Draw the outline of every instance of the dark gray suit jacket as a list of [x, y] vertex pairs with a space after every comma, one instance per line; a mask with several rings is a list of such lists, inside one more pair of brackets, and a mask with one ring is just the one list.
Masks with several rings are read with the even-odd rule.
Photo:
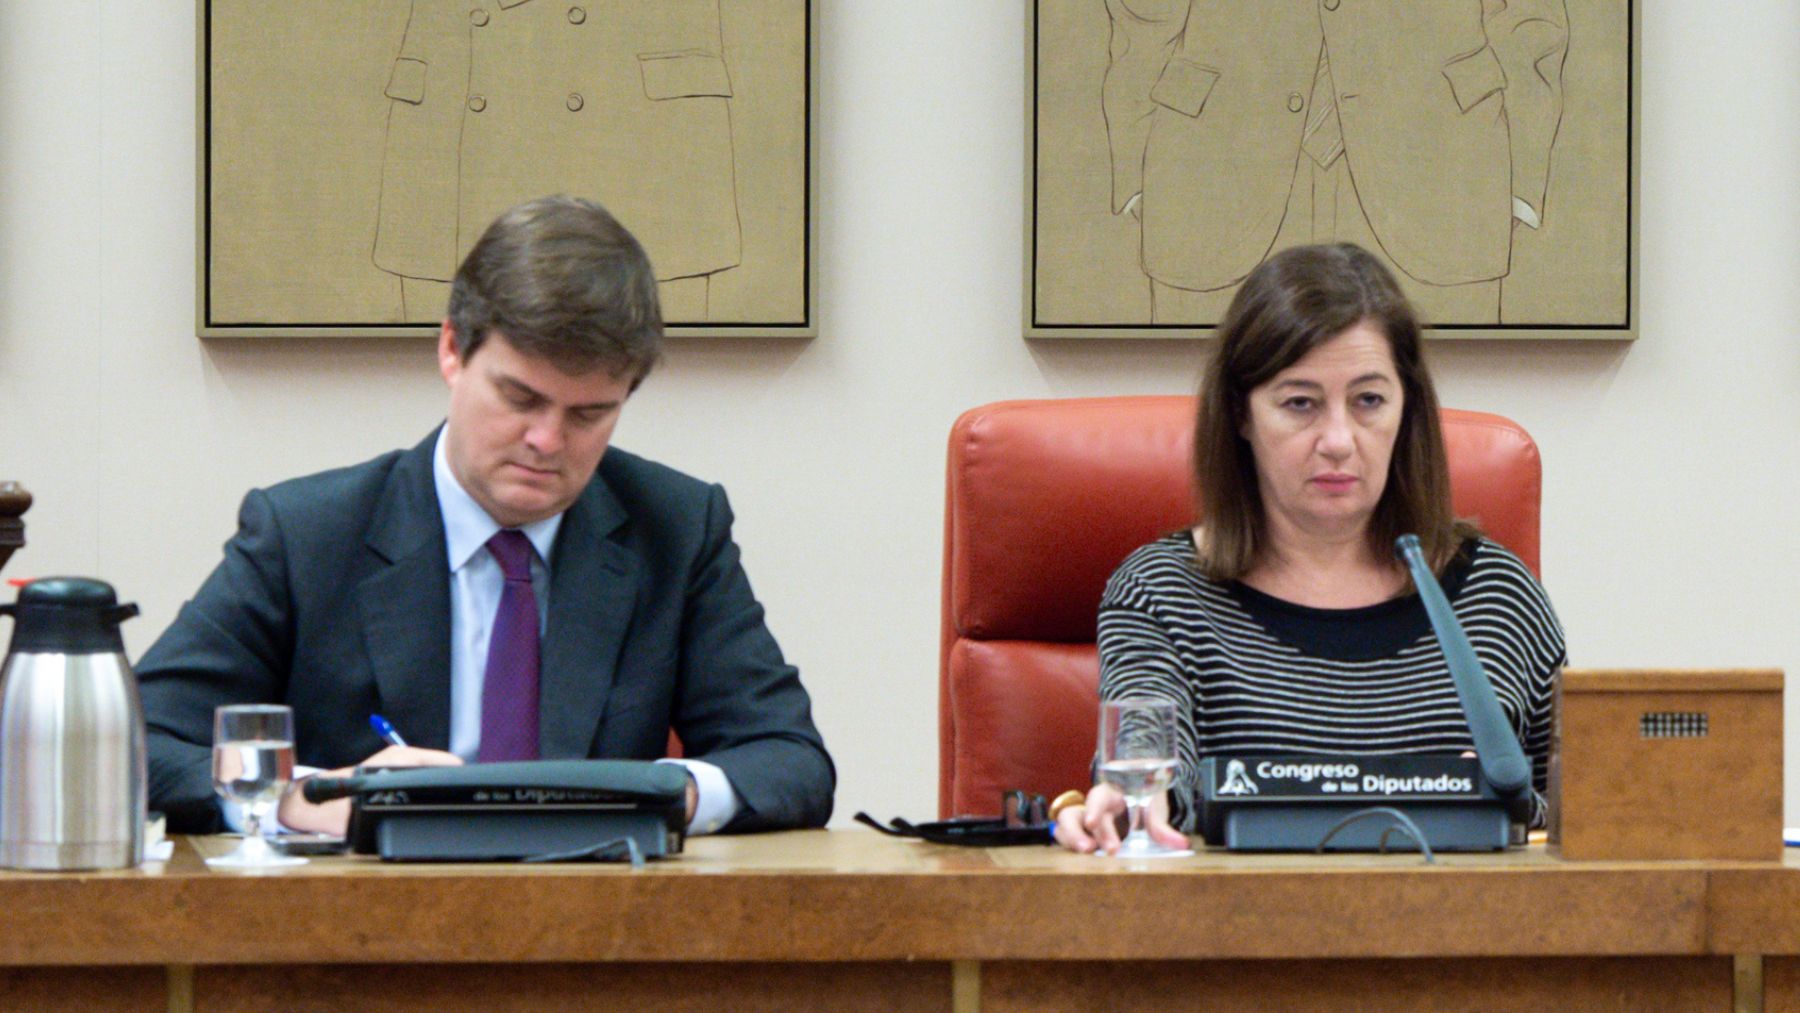
[[[353, 765], [384, 746], [367, 724], [371, 712], [387, 716], [413, 745], [446, 750], [449, 736], [450, 574], [433, 473], [434, 435], [411, 450], [250, 492], [241, 507], [238, 532], [225, 546], [224, 559], [137, 666], [148, 728], [150, 799], [176, 832], [214, 832], [221, 824], [209, 777], [212, 708], [231, 702], [285, 702], [295, 709], [297, 762], [325, 768]], [[551, 563], [551, 586], [540, 681], [540, 739], [544, 758], [658, 758], [673, 727], [686, 754], [721, 767], [745, 804], [730, 831], [823, 825], [831, 811], [835, 772], [810, 715], [810, 699], [769, 633], [730, 536], [731, 512], [721, 489], [612, 447], [560, 527]]]

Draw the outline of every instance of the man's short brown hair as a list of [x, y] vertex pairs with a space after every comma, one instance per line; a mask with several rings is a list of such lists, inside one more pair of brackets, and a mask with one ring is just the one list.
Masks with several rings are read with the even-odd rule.
[[611, 214], [594, 202], [567, 196], [548, 196], [517, 205], [494, 220], [463, 261], [453, 282], [448, 311], [461, 358], [466, 362], [495, 330], [522, 353], [548, 360], [565, 372], [578, 375], [602, 367], [617, 377], [629, 377], [635, 389], [659, 358], [663, 327], [654, 271], [641, 245]]

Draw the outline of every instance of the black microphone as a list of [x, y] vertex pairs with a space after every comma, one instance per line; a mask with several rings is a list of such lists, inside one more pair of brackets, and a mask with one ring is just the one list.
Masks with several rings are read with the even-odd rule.
[[1396, 540], [1396, 552], [1409, 569], [1447, 663], [1474, 743], [1482, 775], [1498, 795], [1518, 796], [1530, 787], [1531, 767], [1500, 706], [1497, 695], [1437, 579], [1426, 564], [1417, 535], [1405, 533]]
[[304, 780], [302, 784], [302, 793], [307, 802], [320, 803], [354, 795], [361, 790], [365, 779], [357, 776], [338, 778], [321, 777], [315, 776]]

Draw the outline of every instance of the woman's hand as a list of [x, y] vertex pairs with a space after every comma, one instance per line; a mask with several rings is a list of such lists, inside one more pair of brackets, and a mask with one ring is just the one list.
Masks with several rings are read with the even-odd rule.
[[[1098, 784], [1088, 791], [1084, 805], [1064, 808], [1057, 816], [1055, 838], [1060, 845], [1078, 853], [1090, 853], [1098, 850], [1112, 855], [1118, 851], [1121, 843], [1120, 829], [1128, 808], [1123, 795], [1111, 785]], [[1152, 839], [1166, 847], [1182, 849], [1190, 848], [1189, 839], [1169, 825], [1167, 797], [1165, 793], [1155, 797], [1145, 814], [1146, 826]]]

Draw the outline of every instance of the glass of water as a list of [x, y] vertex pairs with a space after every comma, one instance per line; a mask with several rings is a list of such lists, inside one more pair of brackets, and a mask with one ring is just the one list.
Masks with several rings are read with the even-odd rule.
[[1176, 704], [1170, 700], [1151, 698], [1102, 700], [1099, 733], [1099, 780], [1118, 789], [1126, 798], [1130, 828], [1118, 852], [1118, 857], [1171, 857], [1193, 853], [1187, 850], [1169, 848], [1155, 841], [1147, 831], [1146, 816], [1151, 800], [1168, 789], [1176, 767]]
[[206, 859], [210, 866], [232, 868], [266, 868], [304, 864], [307, 859], [276, 853], [261, 833], [263, 823], [291, 783], [294, 762], [292, 710], [285, 705], [243, 704], [219, 706], [214, 713], [213, 780], [215, 790], [227, 803], [237, 806], [243, 815], [243, 835], [239, 848], [227, 854]]

